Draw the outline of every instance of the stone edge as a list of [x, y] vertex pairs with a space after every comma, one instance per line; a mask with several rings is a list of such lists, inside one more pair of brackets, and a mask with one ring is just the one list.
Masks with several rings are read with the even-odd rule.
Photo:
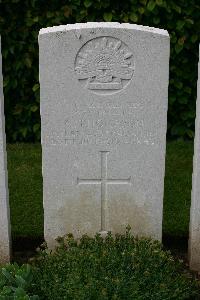
[[8, 224], [7, 229], [8, 239], [8, 243], [6, 246], [6, 250], [8, 246], [8, 251], [7, 253], [3, 252], [2, 254], [2, 249], [0, 249], [0, 264], [5, 264], [10, 262], [11, 261], [12, 251], [11, 229], [10, 210], [9, 196], [8, 181], [7, 161], [6, 141], [5, 124], [4, 107], [4, 103], [3, 84], [3, 79], [2, 66], [1, 41], [1, 34], [0, 36], [0, 85], [0, 89], [2, 86], [2, 91], [0, 91], [0, 115], [2, 115], [2, 120], [0, 120], [1, 123], [2, 121], [3, 139], [3, 143], [4, 163], [5, 178], [6, 198], [6, 209]]
[[188, 253], [189, 263], [190, 269], [196, 271], [200, 272], [200, 257], [198, 260], [198, 254], [197, 256], [196, 250], [199, 240], [197, 240], [197, 244], [196, 246], [195, 239], [196, 235], [195, 231], [197, 231], [198, 230], [197, 225], [196, 216], [195, 218], [196, 208], [198, 211], [198, 203], [197, 205], [198, 197], [196, 191], [197, 189], [198, 181], [197, 179], [198, 175], [199, 155], [198, 157], [199, 151], [199, 147], [200, 139], [198, 134], [200, 129], [200, 123], [198, 119], [198, 117], [200, 110], [200, 55], [200, 43], [199, 45], [199, 53], [198, 72], [197, 89], [196, 110], [195, 128], [194, 147], [193, 164], [192, 183], [191, 198], [190, 215], [189, 230], [188, 249]]
[[151, 27], [141, 25], [125, 23], [111, 22], [89, 22], [85, 23], [79, 23], [63, 25], [56, 26], [44, 28], [40, 29], [39, 34], [40, 36], [44, 34], [59, 32], [63, 32], [73, 30], [89, 29], [98, 28], [111, 28], [130, 29], [139, 31], [150, 32], [156, 34], [162, 35], [168, 37], [169, 37], [168, 31], [167, 30]]

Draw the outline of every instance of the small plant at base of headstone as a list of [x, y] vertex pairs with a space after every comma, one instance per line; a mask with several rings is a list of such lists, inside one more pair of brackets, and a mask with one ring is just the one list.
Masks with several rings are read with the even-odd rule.
[[72, 234], [67, 235], [59, 239], [59, 245], [53, 253], [47, 249], [43, 249], [33, 263], [33, 292], [38, 295], [42, 299], [78, 299], [132, 299], [136, 300], [151, 299], [194, 299], [198, 293], [198, 289], [194, 280], [187, 278], [182, 272], [184, 267], [178, 262], [176, 262], [169, 252], [162, 249], [162, 245], [157, 241], [145, 238], [134, 238], [128, 229], [124, 235], [117, 234], [114, 236], [110, 231], [104, 239], [98, 233], [94, 238], [84, 235], [78, 240], [74, 238]]

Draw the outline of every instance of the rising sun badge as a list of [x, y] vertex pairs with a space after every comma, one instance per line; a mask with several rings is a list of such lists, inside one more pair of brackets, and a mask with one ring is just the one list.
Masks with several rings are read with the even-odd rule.
[[118, 39], [111, 37], [99, 37], [85, 43], [77, 54], [75, 62], [75, 71], [79, 80], [85, 82], [87, 88], [91, 90], [107, 91], [111, 91], [120, 90], [125, 87], [132, 77], [134, 72], [133, 55], [129, 50], [127, 45]]

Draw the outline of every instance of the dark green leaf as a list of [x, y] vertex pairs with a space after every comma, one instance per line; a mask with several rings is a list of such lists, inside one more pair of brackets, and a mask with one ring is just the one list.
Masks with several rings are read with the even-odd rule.
[[39, 89], [39, 84], [38, 83], [34, 85], [32, 89], [34, 93], [35, 92]]
[[175, 50], [178, 55], [182, 50], [183, 48], [183, 45], [177, 44], [175, 46]]
[[103, 17], [106, 22], [108, 22], [112, 21], [112, 13], [104, 13]]
[[176, 28], [177, 30], [181, 30], [183, 27], [185, 23], [185, 21], [183, 20], [178, 20], [176, 24]]
[[129, 17], [131, 21], [136, 22], [138, 21], [138, 17], [134, 12], [132, 13], [131, 13]]
[[154, 0], [150, 0], [148, 3], [147, 8], [149, 11], [153, 11], [156, 5], [156, 2]]
[[84, 0], [84, 6], [87, 8], [91, 6], [92, 4], [92, 0]]

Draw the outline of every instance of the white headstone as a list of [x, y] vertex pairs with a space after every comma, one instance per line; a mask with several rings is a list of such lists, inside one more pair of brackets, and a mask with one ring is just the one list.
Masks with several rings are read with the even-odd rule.
[[77, 237], [85, 233], [92, 235], [98, 232], [110, 231], [119, 233], [124, 232], [126, 226], [130, 224], [133, 234], [149, 236], [160, 240], [162, 229], [163, 187], [164, 176], [168, 88], [169, 48], [169, 37], [167, 31], [159, 29], [127, 24], [111, 23], [85, 23], [41, 29], [39, 37], [42, 131], [44, 202], [45, 238], [49, 246], [53, 248], [55, 237], [71, 232]]
[[[193, 170], [192, 190], [192, 194], [190, 214], [190, 229], [189, 248], [189, 252], [190, 268], [194, 270], [200, 271], [200, 62], [199, 60], [198, 71], [197, 96], [196, 111], [195, 136], [194, 147]], [[199, 58], [200, 56], [200, 47], [199, 49]]]
[[[9, 262], [10, 258], [10, 227], [9, 206], [8, 193], [7, 170], [6, 144], [4, 115], [4, 111], [3, 88], [2, 65], [1, 50], [0, 53], [0, 265]], [[0, 39], [0, 50], [1, 48], [1, 37]]]

